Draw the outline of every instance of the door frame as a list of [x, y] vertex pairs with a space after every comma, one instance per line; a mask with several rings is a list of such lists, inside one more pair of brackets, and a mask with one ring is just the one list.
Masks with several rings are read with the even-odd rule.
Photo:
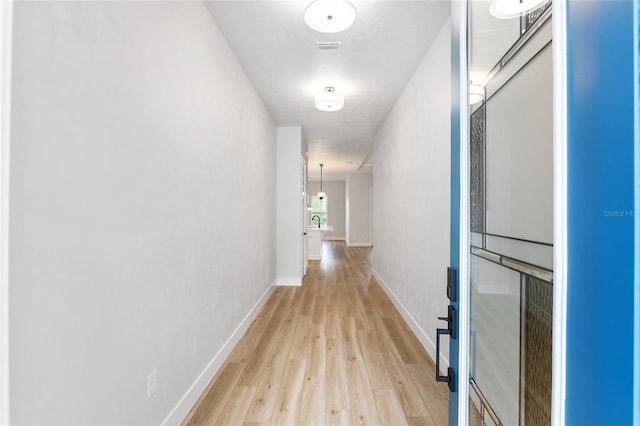
[[302, 225], [301, 236], [302, 241], [301, 248], [301, 282], [303, 281], [305, 276], [306, 276], [308, 264], [307, 241], [307, 230], [308, 222], [307, 224], [308, 212], [308, 199], [307, 188], [308, 184], [307, 179], [307, 163], [303, 155], [301, 158], [301, 184], [302, 188], [301, 207], [301, 227]]
[[9, 246], [8, 242], [9, 230], [9, 181], [10, 147], [11, 68], [12, 50], [13, 6], [13, 1], [0, 1], [0, 378], [0, 424], [8, 426], [10, 417], [9, 393], [10, 389], [9, 360]]
[[554, 265], [552, 336], [552, 367], [551, 424], [561, 426], [565, 424], [565, 406], [566, 384], [565, 368], [566, 362], [566, 311], [567, 289], [567, 178], [567, 101], [566, 97], [567, 77], [566, 54], [567, 48], [566, 41], [566, 3], [562, 0], [552, 2], [553, 76], [553, 83], [554, 87], [553, 100], [553, 218]]

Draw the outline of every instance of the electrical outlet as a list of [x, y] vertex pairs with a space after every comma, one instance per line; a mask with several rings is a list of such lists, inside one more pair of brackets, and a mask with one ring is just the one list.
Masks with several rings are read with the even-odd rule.
[[390, 265], [387, 265], [387, 273], [391, 272], [390, 271]]
[[157, 390], [157, 373], [158, 375], [157, 369], [155, 369], [149, 373], [147, 379], [147, 397], [149, 398], [155, 394]]

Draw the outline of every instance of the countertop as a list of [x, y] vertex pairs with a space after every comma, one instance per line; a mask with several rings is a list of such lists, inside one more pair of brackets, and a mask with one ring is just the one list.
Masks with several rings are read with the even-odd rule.
[[334, 227], [332, 226], [326, 225], [319, 228], [316, 226], [309, 226], [307, 227], [307, 231], [314, 231], [312, 230], [324, 232], [329, 232], [334, 230]]

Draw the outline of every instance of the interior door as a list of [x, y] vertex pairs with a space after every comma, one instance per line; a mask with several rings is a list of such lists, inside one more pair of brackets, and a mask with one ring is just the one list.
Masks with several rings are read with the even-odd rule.
[[494, 17], [488, 1], [469, 1], [469, 124], [468, 144], [469, 164], [467, 197], [469, 208], [468, 250], [469, 260], [469, 351], [468, 355], [469, 381], [468, 420], [470, 425], [545, 425], [551, 422], [551, 391], [553, 279], [553, 63], [550, 1], [528, 14], [508, 19]]

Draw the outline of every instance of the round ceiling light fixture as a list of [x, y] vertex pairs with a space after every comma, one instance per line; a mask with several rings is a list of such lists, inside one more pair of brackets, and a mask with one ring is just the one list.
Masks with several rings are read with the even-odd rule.
[[484, 101], [485, 95], [485, 91], [483, 86], [474, 84], [470, 84], [469, 87], [469, 101], [470, 105], [473, 105], [481, 102]]
[[508, 19], [518, 17], [526, 14], [540, 7], [547, 0], [491, 0], [489, 7], [490, 14], [495, 17], [501, 19]]
[[348, 0], [315, 0], [306, 7], [304, 15], [305, 21], [308, 26], [316, 31], [324, 33], [334, 33], [342, 31], [348, 28], [354, 23], [357, 14], [354, 6]]
[[336, 93], [334, 87], [329, 86], [324, 88], [324, 92], [319, 94], [315, 96], [315, 106], [317, 110], [328, 112], [333, 112], [342, 110], [344, 106], [344, 97]]

